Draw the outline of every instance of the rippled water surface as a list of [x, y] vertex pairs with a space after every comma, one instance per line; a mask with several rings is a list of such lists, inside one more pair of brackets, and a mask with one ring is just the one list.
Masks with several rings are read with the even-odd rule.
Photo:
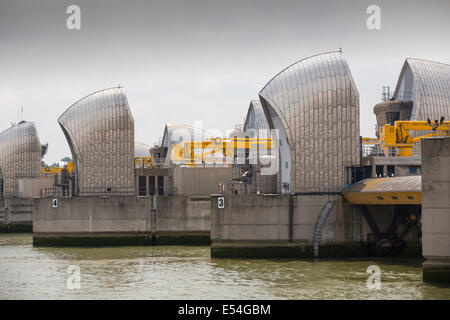
[[[33, 248], [31, 234], [0, 234], [0, 299], [450, 299], [450, 288], [427, 285], [422, 282], [421, 260], [322, 260], [318, 261], [302, 260], [210, 259], [210, 247], [185, 247], [173, 246], [97, 248]], [[371, 265], [378, 265], [381, 270], [381, 286], [379, 290], [368, 289], [366, 268]], [[68, 289], [67, 283], [69, 266], [78, 266], [81, 274], [80, 289]]]

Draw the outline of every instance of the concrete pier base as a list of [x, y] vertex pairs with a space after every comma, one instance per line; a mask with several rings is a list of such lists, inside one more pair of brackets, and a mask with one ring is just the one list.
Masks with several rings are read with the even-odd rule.
[[156, 199], [156, 205], [153, 204], [154, 199], [149, 197], [131, 197], [109, 197], [105, 198], [93, 197], [78, 197], [67, 199], [58, 199], [58, 207], [53, 207], [51, 198], [34, 199], [33, 236], [33, 245], [38, 246], [123, 246], [146, 245], [210, 245], [210, 204], [209, 197], [171, 196], [161, 196]]
[[161, 232], [157, 233], [152, 244], [157, 245], [183, 245], [204, 246], [208, 246], [211, 244], [210, 237], [210, 231], [200, 231], [194, 232], [182, 231], [180, 232]]
[[[211, 247], [211, 258], [260, 258], [264, 259], [277, 258], [290, 258], [295, 259], [310, 258], [314, 258], [314, 252], [313, 245], [306, 243], [268, 242], [254, 242], [222, 243], [214, 242]], [[350, 243], [328, 244], [321, 245], [321, 258], [352, 258], [367, 257], [367, 248], [365, 244], [361, 242], [357, 243]]]
[[33, 203], [32, 199], [0, 199], [0, 232], [17, 233], [28, 233], [32, 232]]
[[148, 245], [152, 245], [152, 239], [151, 235], [143, 233], [96, 233], [95, 234], [89, 233], [33, 233], [33, 246], [38, 246], [43, 247], [47, 246], [54, 247], [67, 247], [74, 246], [72, 247], [99, 246], [99, 247], [106, 246], [127, 246]]
[[423, 280], [426, 282], [450, 284], [450, 138], [429, 138], [422, 141], [422, 235], [423, 256], [427, 259], [423, 264]]
[[450, 284], [450, 259], [429, 258], [422, 264], [423, 272], [423, 281], [426, 282], [431, 283], [446, 284]]
[[185, 245], [206, 246], [210, 245], [210, 232], [173, 232], [156, 234], [137, 232], [114, 232], [110, 233], [100, 232], [94, 233], [33, 233], [33, 245], [43, 247], [47, 246], [52, 247], [93, 247], [116, 246], [141, 246], [164, 245]]
[[32, 223], [11, 223], [7, 225], [0, 225], [0, 233], [32, 233]]
[[[357, 208], [349, 205], [340, 194], [298, 194], [294, 195], [213, 195], [211, 202], [211, 256], [215, 258], [311, 258], [315, 257], [326, 258], [358, 258], [370, 256], [373, 243], [373, 236], [363, 216]], [[390, 206], [374, 206], [370, 208], [375, 220], [382, 232], [388, 228], [392, 220], [394, 212]], [[405, 238], [406, 245], [398, 256], [421, 256], [421, 249], [417, 234], [410, 231]], [[328, 203], [333, 204], [325, 217], [321, 217]], [[221, 209], [218, 205], [218, 197], [223, 197], [224, 205]]]

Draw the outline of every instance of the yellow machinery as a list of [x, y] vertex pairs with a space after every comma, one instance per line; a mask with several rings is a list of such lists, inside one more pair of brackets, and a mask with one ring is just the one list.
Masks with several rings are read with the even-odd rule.
[[142, 168], [154, 168], [156, 167], [156, 163], [153, 157], [135, 157], [135, 167]]
[[[439, 120], [441, 121], [436, 120], [433, 122], [429, 120], [425, 121], [396, 121], [393, 127], [389, 123], [384, 126], [380, 127], [380, 138], [379, 140], [372, 138], [362, 138], [362, 144], [372, 144], [374, 145], [379, 144], [381, 148], [385, 151], [385, 154], [393, 154], [393, 152], [389, 152], [390, 149], [396, 148], [397, 152], [395, 152], [396, 156], [411, 156], [412, 152], [413, 144], [423, 138], [427, 137], [446, 136], [450, 136], [450, 121], [444, 121], [444, 117]], [[428, 131], [430, 133], [413, 138], [408, 131]]]
[[373, 138], [363, 137], [362, 140], [362, 144], [365, 145], [373, 145], [378, 144], [380, 143], [379, 139], [375, 138]]
[[[135, 166], [141, 168], [154, 168], [157, 166], [153, 157], [136, 157], [135, 160]], [[47, 175], [53, 175], [60, 174], [64, 167], [53, 167], [49, 166], [47, 167], [41, 167], [41, 170], [42, 174]], [[71, 174], [74, 169], [74, 163], [72, 162], [68, 162], [67, 167], [69, 174], [70, 172]]]
[[[60, 174], [64, 167], [41, 167], [41, 170], [42, 174], [47, 175], [53, 175]], [[74, 169], [74, 164], [71, 160], [67, 165], [67, 168], [70, 174]]]
[[172, 157], [174, 161], [184, 162], [186, 165], [193, 166], [209, 159], [213, 159], [218, 160], [216, 156], [220, 157], [225, 164], [227, 159], [233, 159], [234, 156], [239, 154], [239, 150], [249, 151], [250, 150], [268, 150], [272, 149], [272, 139], [252, 138], [212, 138], [205, 141], [185, 141], [180, 144], [175, 144], [172, 148]]
[[421, 177], [417, 175], [411, 175], [411, 176], [376, 178], [367, 179], [354, 184], [349, 187], [344, 189], [342, 193], [345, 198], [350, 204], [359, 205], [394, 205], [405, 204], [414, 205], [421, 204], [421, 191], [422, 187], [421, 182]]

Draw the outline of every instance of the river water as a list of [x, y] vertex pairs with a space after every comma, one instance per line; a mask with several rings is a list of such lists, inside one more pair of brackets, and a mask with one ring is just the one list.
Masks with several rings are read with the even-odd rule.
[[[210, 247], [189, 247], [171, 246], [95, 248], [33, 248], [31, 234], [0, 234], [0, 299], [450, 299], [450, 288], [430, 285], [422, 283], [421, 260], [317, 260], [215, 259], [210, 259]], [[379, 289], [366, 285], [369, 274], [365, 271], [372, 265], [378, 266], [381, 272]]]

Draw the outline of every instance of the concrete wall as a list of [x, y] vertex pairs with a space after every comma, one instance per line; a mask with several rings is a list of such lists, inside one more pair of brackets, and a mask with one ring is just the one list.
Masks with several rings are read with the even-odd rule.
[[420, 166], [421, 164], [421, 156], [419, 155], [414, 155], [410, 157], [362, 157], [361, 160], [361, 165], [368, 165], [372, 166], [379, 165], [412, 166]]
[[221, 209], [217, 208], [217, 196], [212, 196], [211, 207], [211, 239], [213, 243], [224, 241], [288, 241], [289, 199], [289, 195], [271, 196], [241, 195], [229, 195], [224, 196], [225, 202], [225, 208]]
[[410, 170], [410, 166], [402, 166], [400, 165], [395, 167], [395, 175], [398, 176], [403, 176], [420, 175], [421, 173], [421, 167], [419, 166], [412, 166], [416, 168], [416, 173], [411, 173]]
[[445, 282], [450, 283], [450, 138], [431, 138], [422, 140], [422, 209], [423, 255], [427, 260], [423, 265], [423, 271], [424, 281], [437, 282]]
[[[364, 222], [356, 212], [346, 204], [341, 196], [336, 194], [324, 194], [322, 195], [296, 195], [290, 200], [291, 195], [275, 195], [271, 196], [263, 195], [225, 195], [225, 208], [219, 209], [217, 205], [218, 195], [213, 195], [211, 203], [211, 229], [212, 255], [217, 257], [234, 256], [256, 256], [260, 257], [269, 256], [312, 257], [313, 236], [316, 223], [323, 208], [328, 201], [332, 202], [333, 206], [326, 219], [322, 229], [322, 234], [320, 243], [322, 256], [332, 255], [343, 256], [363, 256], [363, 251], [361, 231]], [[353, 228], [346, 227], [350, 222]], [[335, 248], [341, 244], [341, 248]], [[346, 232], [351, 229], [351, 233]]]
[[209, 197], [202, 199], [191, 198], [187, 196], [159, 196], [157, 200], [156, 211], [153, 211], [153, 197], [112, 197], [108, 198], [88, 197], [64, 199], [58, 199], [58, 208], [53, 208], [51, 198], [34, 199], [35, 209], [33, 219], [34, 245], [106, 245], [168, 243], [186, 244], [192, 241], [209, 242]]
[[210, 229], [211, 225], [210, 216], [210, 196], [166, 196], [164, 197], [158, 197], [155, 229], [158, 239], [158, 244], [169, 244], [173, 242], [180, 244], [210, 244]]
[[[218, 208], [217, 200], [223, 195], [213, 195], [211, 203], [211, 228], [212, 256], [220, 257], [312, 257], [314, 231], [319, 217], [326, 203], [330, 201], [333, 205], [322, 227], [319, 249], [320, 257], [355, 257], [366, 256], [369, 252], [366, 245], [374, 242], [371, 230], [358, 208], [350, 205], [338, 194], [302, 194], [292, 196], [292, 209], [290, 209], [290, 195], [224, 195], [225, 209]], [[369, 210], [380, 231], [386, 232], [393, 219], [394, 211], [393, 206], [369, 206]], [[417, 246], [419, 242], [417, 230], [408, 232], [404, 239], [409, 243]], [[404, 226], [400, 226], [399, 232], [404, 231]]]
[[[170, 190], [169, 185], [168, 168], [135, 168], [135, 185], [136, 195], [140, 195], [145, 190], [140, 190], [139, 185], [139, 177], [146, 177], [146, 188], [145, 192], [147, 196], [152, 195], [151, 191], [153, 188], [153, 192], [158, 194], [162, 191], [158, 189], [158, 177], [162, 175], [164, 182], [164, 187], [163, 191], [164, 195], [171, 195], [174, 193]], [[154, 178], [153, 184], [151, 184], [150, 177], [151, 176], [155, 177]]]
[[42, 177], [30, 178], [26, 178], [18, 179], [18, 197], [20, 198], [29, 199], [37, 197], [40, 197], [41, 188], [54, 188], [54, 176], [40, 176]]
[[31, 199], [0, 199], [0, 232], [32, 232], [33, 207], [33, 203]]
[[150, 232], [150, 216], [152, 204], [150, 198], [122, 197], [102, 198], [90, 197], [76, 198], [66, 199], [58, 198], [58, 208], [52, 208], [52, 198], [34, 199], [35, 213], [33, 221], [33, 232], [38, 234], [41, 233], [57, 233], [110, 232]]
[[[322, 232], [321, 243], [331, 242], [366, 241], [367, 235], [370, 231], [363, 217], [356, 208], [351, 208], [340, 195], [301, 195], [293, 197], [293, 216], [292, 221], [293, 227], [292, 236], [289, 235], [289, 195], [242, 195], [238, 196], [230, 195], [225, 196], [225, 209], [217, 209], [217, 199], [220, 195], [214, 195], [212, 199], [211, 214], [211, 237], [213, 242], [242, 241], [255, 241], [282, 242], [291, 241], [308, 243], [312, 244], [314, 229], [318, 218], [325, 204], [330, 201], [334, 204], [327, 217]], [[389, 223], [392, 215], [392, 208], [388, 207], [383, 210], [372, 207], [371, 211], [374, 215], [374, 220], [382, 227]]]
[[218, 193], [218, 184], [232, 179], [232, 167], [208, 168], [197, 167], [192, 168], [188, 167], [177, 167], [169, 169], [169, 188], [172, 186], [177, 195], [208, 195], [214, 193]]

